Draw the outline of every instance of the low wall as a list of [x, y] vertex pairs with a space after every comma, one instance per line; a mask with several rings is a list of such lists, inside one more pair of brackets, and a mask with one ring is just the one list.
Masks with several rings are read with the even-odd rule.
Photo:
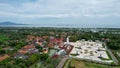
[[79, 58], [72, 56], [69, 55], [69, 57], [74, 58], [80, 60], [92, 62], [101, 64], [108, 65], [114, 65], [114, 62], [109, 62], [96, 60], [91, 59]]

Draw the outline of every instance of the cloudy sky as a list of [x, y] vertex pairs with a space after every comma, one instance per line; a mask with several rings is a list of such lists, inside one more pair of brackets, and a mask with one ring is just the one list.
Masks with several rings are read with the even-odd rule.
[[84, 24], [101, 25], [120, 25], [120, 0], [0, 0], [0, 22], [7, 21], [15, 22], [19, 23], [36, 24]]

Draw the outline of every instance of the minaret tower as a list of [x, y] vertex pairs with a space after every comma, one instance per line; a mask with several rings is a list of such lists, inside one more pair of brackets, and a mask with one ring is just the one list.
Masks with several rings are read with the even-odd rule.
[[66, 42], [68, 45], [69, 43], [69, 37], [67, 37]]

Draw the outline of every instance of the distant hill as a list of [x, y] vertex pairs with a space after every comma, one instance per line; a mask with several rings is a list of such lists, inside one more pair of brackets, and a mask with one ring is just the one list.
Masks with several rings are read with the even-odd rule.
[[0, 25], [27, 25], [25, 24], [21, 24], [10, 22], [0, 22]]

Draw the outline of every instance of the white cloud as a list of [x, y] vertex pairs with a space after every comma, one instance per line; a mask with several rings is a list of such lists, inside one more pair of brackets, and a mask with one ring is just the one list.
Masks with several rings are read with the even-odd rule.
[[[47, 16], [50, 17], [50, 16], [52, 17], [51, 15], [55, 16], [56, 17], [62, 16], [64, 17], [71, 16], [79, 16], [77, 15], [83, 16], [87, 14], [91, 15], [95, 15], [106, 14], [108, 13], [108, 16], [111, 12], [111, 15], [114, 13], [120, 14], [120, 10], [118, 6], [120, 6], [120, 4], [118, 0], [89, 0], [91, 1], [85, 0], [38, 0], [35, 2], [30, 2], [20, 3], [22, 4], [18, 6], [16, 5], [17, 6], [12, 6], [9, 4], [0, 4], [0, 8], [1, 10], [9, 13], [9, 12], [18, 14], [20, 14], [18, 15], [23, 14], [21, 15], [26, 14], [24, 15], [28, 14], [26, 15], [30, 14], [31, 17], [31, 14], [36, 14], [36, 17], [41, 15], [45, 15], [46, 18]], [[54, 15], [59, 15], [57, 16]], [[65, 16], [63, 16], [64, 14]], [[67, 16], [66, 15], [67, 13]], [[75, 15], [72, 15], [73, 14]]]
[[8, 17], [18, 18], [22, 19], [22, 18], [26, 19], [31, 18], [35, 19], [36, 18], [67, 18], [71, 17], [76, 18], [87, 18], [85, 17], [92, 18], [97, 18], [95, 17], [99, 18], [112, 17], [120, 17], [120, 10], [119, 8], [120, 4], [120, 0], [35, 0], [37, 1], [32, 2], [34, 1], [21, 2], [18, 6], [17, 4], [13, 5], [13, 3], [9, 4], [11, 3], [0, 3], [0, 17], [4, 17], [5, 19], [5, 17], [10, 18]]
[[1, 14], [0, 18], [1, 16], [8, 17], [12, 17], [25, 18], [61, 18], [65, 17], [76, 16], [72, 14], [23, 14], [15, 13], [1, 12], [0, 10], [0, 16]]

